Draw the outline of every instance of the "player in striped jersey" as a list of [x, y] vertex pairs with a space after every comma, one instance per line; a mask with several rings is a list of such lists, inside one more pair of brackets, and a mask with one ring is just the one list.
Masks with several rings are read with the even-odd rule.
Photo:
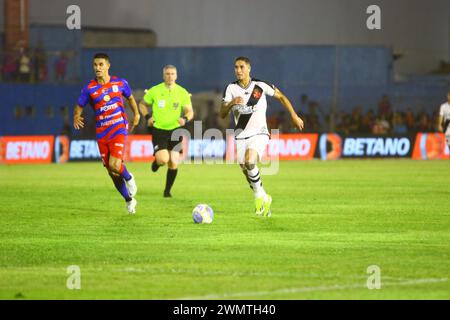
[[251, 66], [249, 58], [245, 57], [239, 57], [235, 59], [235, 64], [234, 68], [237, 81], [231, 83], [225, 88], [223, 98], [223, 103], [220, 110], [220, 115], [223, 119], [232, 111], [236, 125], [235, 130], [235, 136], [238, 161], [250, 185], [254, 192], [255, 202], [255, 214], [262, 216], [270, 216], [271, 212], [270, 208], [272, 201], [271, 196], [266, 193], [262, 185], [260, 174], [257, 164], [258, 159], [261, 159], [269, 140], [269, 132], [267, 127], [266, 118], [267, 103], [266, 96], [272, 96], [278, 100], [286, 109], [290, 114], [294, 125], [301, 131], [304, 125], [303, 121], [295, 112], [288, 98], [279, 90], [275, 86], [264, 81], [255, 79], [250, 77]]
[[[127, 209], [130, 214], [135, 214], [137, 201], [134, 198], [137, 191], [137, 187], [133, 175], [129, 173], [123, 162], [126, 139], [128, 132], [132, 132], [135, 126], [138, 125], [140, 118], [137, 105], [127, 81], [125, 79], [109, 75], [110, 60], [107, 54], [102, 53], [98, 53], [94, 56], [93, 63], [93, 67], [96, 78], [90, 81], [83, 87], [74, 110], [73, 122], [76, 130], [84, 127], [84, 119], [82, 116], [84, 106], [89, 102], [93, 108], [95, 113], [96, 127], [96, 137], [103, 163], [112, 179], [118, 191], [126, 201]], [[134, 114], [130, 129], [129, 127], [122, 96], [128, 100]]]

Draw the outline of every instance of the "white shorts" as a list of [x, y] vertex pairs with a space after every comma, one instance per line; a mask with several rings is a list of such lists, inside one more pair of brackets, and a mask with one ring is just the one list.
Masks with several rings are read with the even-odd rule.
[[269, 135], [256, 135], [246, 139], [235, 139], [237, 154], [237, 159], [239, 164], [245, 163], [245, 154], [247, 149], [252, 149], [258, 152], [258, 160], [261, 160], [266, 150], [266, 147], [269, 141]]

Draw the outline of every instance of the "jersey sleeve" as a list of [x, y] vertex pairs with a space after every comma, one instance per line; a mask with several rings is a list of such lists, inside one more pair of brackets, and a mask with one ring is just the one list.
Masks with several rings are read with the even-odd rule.
[[153, 91], [151, 88], [147, 90], [143, 98], [143, 99], [148, 105], [152, 105], [154, 104], [154, 100]]
[[182, 107], [188, 106], [192, 106], [191, 98], [191, 94], [186, 90], [184, 90], [183, 99], [181, 103]]
[[274, 85], [266, 82], [260, 82], [259, 84], [263, 90], [265, 94], [270, 96], [274, 96], [275, 92], [275, 88], [276, 89]]
[[231, 102], [233, 98], [231, 92], [231, 87], [229, 84], [225, 89], [223, 93], [222, 100], [223, 102], [227, 103]]
[[80, 107], [84, 107], [89, 101], [90, 100], [90, 96], [86, 84], [85, 88], [84, 86], [77, 101], [77, 103]]
[[442, 104], [440, 107], [439, 116], [443, 117], [444, 115], [444, 106], [446, 105]]
[[123, 87], [122, 91], [122, 95], [126, 97], [127, 98], [128, 98], [132, 95], [132, 91], [127, 81], [128, 80], [122, 79]]

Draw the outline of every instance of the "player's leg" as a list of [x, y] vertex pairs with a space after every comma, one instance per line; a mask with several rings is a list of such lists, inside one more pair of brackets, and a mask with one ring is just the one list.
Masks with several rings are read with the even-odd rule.
[[250, 179], [248, 178], [248, 174], [247, 170], [245, 166], [245, 161], [246, 141], [248, 140], [242, 139], [235, 141], [236, 148], [237, 154], [237, 159], [243, 173], [251, 189], [253, 189], [251, 183]]
[[137, 186], [134, 177], [127, 169], [123, 161], [123, 159], [125, 152], [125, 145], [126, 135], [119, 135], [115, 137], [115, 138], [108, 142], [108, 147], [110, 152], [109, 167], [116, 175], [119, 174], [124, 181], [131, 197], [135, 196], [137, 192]]
[[164, 197], [172, 197], [170, 192], [173, 185], [178, 172], [178, 167], [180, 159], [180, 153], [182, 153], [182, 142], [183, 138], [178, 136], [176, 140], [172, 140], [172, 136], [168, 142], [168, 149], [170, 157], [168, 164], [168, 168], [166, 176], [166, 183], [164, 193]]
[[155, 154], [155, 159], [152, 164], [152, 171], [155, 172], [159, 169], [159, 167], [166, 165], [169, 161], [170, 159], [170, 155], [168, 150], [166, 149], [159, 149]]
[[255, 213], [259, 215], [270, 216], [270, 208], [272, 201], [271, 196], [266, 193], [263, 187], [262, 181], [259, 169], [257, 165], [258, 161], [264, 153], [266, 146], [268, 142], [268, 137], [264, 135], [259, 135], [254, 137], [250, 138], [247, 144], [247, 148], [245, 154], [245, 167], [247, 171], [247, 175], [250, 181], [252, 188], [254, 192], [255, 202]]
[[136, 214], [136, 209], [137, 201], [131, 196], [126, 183], [120, 172], [123, 164], [122, 159], [111, 156], [109, 157], [108, 170], [109, 174], [116, 188], [125, 200], [126, 202], [127, 209], [130, 214]]
[[168, 139], [171, 137], [168, 135], [168, 131], [155, 128], [153, 128], [153, 132], [152, 137], [154, 147], [155, 157], [151, 167], [152, 171], [155, 172], [162, 166], [166, 165], [170, 161], [170, 157], [168, 149]]
[[170, 155], [170, 159], [168, 163], [168, 168], [166, 176], [166, 183], [164, 191], [164, 197], [172, 197], [170, 192], [176, 178], [178, 171], [178, 166], [180, 155], [180, 153], [176, 151], [170, 150], [172, 151], [169, 151]]
[[137, 188], [132, 175], [128, 171], [123, 163], [123, 158], [125, 147], [125, 136], [119, 135], [114, 139], [105, 144], [107, 149], [108, 155], [104, 160], [110, 176], [115, 186], [126, 202], [127, 210], [130, 214], [135, 214], [137, 201], [133, 197], [137, 190]]
[[239, 165], [240, 165], [242, 172], [244, 175], [248, 183], [250, 188], [253, 190], [253, 188], [251, 184], [251, 180], [249, 179], [247, 170], [244, 163], [240, 163]]

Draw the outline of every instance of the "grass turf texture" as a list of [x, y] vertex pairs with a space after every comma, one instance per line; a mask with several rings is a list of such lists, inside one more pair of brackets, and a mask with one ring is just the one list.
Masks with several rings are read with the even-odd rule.
[[[223, 299], [450, 299], [450, 210], [449, 161], [377, 160], [332, 162], [281, 162], [278, 175], [263, 177], [264, 186], [273, 197], [272, 218], [266, 219], [253, 216], [253, 195], [237, 165], [182, 165], [172, 192], [174, 199], [163, 199], [162, 194], [166, 171], [163, 167], [155, 174], [150, 173], [150, 164], [130, 163], [127, 168], [135, 175], [139, 189], [137, 216], [126, 215], [125, 205], [100, 163], [73, 163], [61, 165], [0, 166], [1, 213], [0, 244], [0, 299], [175, 299], [182, 298]], [[216, 212], [212, 225], [195, 225], [191, 217], [191, 211], [197, 203], [209, 203]], [[366, 286], [368, 265], [378, 265], [381, 270], [381, 290], [368, 290]], [[81, 269], [81, 290], [68, 290], [66, 267], [77, 264]]]

